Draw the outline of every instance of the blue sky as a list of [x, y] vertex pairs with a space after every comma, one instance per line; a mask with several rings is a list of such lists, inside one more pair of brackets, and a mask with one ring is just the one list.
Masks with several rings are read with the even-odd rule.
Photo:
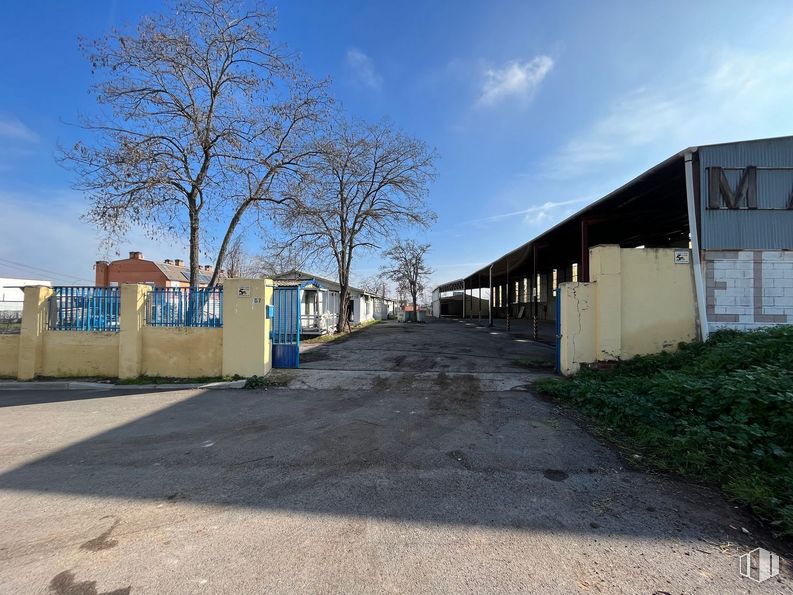
[[[435, 282], [456, 278], [492, 260], [685, 146], [793, 133], [793, 55], [788, 42], [793, 25], [793, 9], [788, 2], [608, 2], [292, 2], [272, 2], [278, 12], [278, 39], [301, 53], [305, 67], [316, 77], [331, 76], [335, 95], [349, 112], [372, 120], [388, 117], [395, 125], [436, 147], [441, 157], [429, 200], [439, 217], [434, 229], [416, 236], [431, 243]], [[0, 276], [42, 277], [61, 282], [91, 282], [93, 261], [102, 256], [95, 231], [78, 220], [86, 204], [71, 188], [71, 174], [55, 163], [56, 145], [75, 142], [77, 115], [93, 111], [90, 68], [78, 51], [77, 36], [94, 37], [163, 8], [159, 1], [113, 2], [5, 2], [0, 32], [0, 214]], [[136, 232], [119, 250], [141, 249], [153, 258], [186, 257], [180, 239], [154, 241]], [[378, 257], [360, 256], [353, 271], [358, 279], [377, 271]]]

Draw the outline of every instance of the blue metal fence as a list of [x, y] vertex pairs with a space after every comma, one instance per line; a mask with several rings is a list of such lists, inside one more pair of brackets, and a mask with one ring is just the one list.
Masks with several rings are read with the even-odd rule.
[[55, 286], [49, 302], [49, 328], [53, 330], [92, 331], [118, 331], [120, 327], [120, 295], [118, 287], [92, 287], [70, 286]]
[[222, 287], [202, 288], [186, 288], [155, 288], [148, 294], [147, 311], [147, 324], [155, 326], [178, 327], [182, 326], [193, 327], [223, 327], [223, 296]]

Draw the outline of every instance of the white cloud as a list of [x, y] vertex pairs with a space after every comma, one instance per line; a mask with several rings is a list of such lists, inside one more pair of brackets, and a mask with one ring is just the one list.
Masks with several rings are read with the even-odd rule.
[[596, 172], [607, 166], [622, 163], [635, 163], [637, 154], [643, 156], [642, 163], [662, 159], [687, 146], [793, 134], [793, 113], [788, 109], [793, 99], [793, 64], [781, 52], [749, 53], [726, 51], [715, 53], [708, 66], [699, 65], [695, 72], [672, 81], [657, 81], [651, 86], [644, 86], [630, 91], [617, 100], [610, 109], [588, 128], [573, 137], [555, 154], [542, 165], [542, 177], [566, 179]]
[[540, 84], [553, 67], [554, 63], [550, 56], [540, 55], [527, 62], [513, 61], [500, 68], [490, 68], [485, 71], [481, 93], [477, 103], [482, 106], [491, 106], [511, 97], [526, 100], [532, 96]]
[[594, 197], [582, 197], [574, 199], [561, 201], [547, 201], [542, 204], [533, 206], [518, 210], [467, 221], [461, 222], [461, 225], [475, 223], [488, 223], [506, 219], [512, 219], [519, 216], [523, 216], [525, 222], [532, 223], [539, 223], [549, 219], [551, 213], [562, 207], [566, 207], [590, 201]]
[[37, 134], [18, 119], [14, 118], [0, 118], [0, 138], [13, 141], [18, 141], [31, 143], [36, 142], [40, 139]]
[[346, 58], [346, 64], [355, 81], [364, 86], [374, 90], [379, 90], [382, 88], [383, 80], [382, 76], [378, 73], [371, 58], [363, 52], [355, 48], [352, 48], [347, 51]]

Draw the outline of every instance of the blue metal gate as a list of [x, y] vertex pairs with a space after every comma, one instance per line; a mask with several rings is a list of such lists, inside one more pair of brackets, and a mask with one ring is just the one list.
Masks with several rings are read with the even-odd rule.
[[296, 285], [284, 286], [275, 286], [273, 296], [273, 303], [274, 309], [271, 335], [272, 343], [272, 360], [274, 368], [299, 368], [299, 355], [301, 324], [301, 304], [303, 289], [310, 285], [320, 286], [314, 279]]

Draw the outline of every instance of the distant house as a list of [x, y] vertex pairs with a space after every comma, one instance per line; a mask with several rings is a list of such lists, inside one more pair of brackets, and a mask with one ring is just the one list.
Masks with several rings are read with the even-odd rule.
[[51, 286], [51, 281], [29, 279], [9, 278], [0, 278], [0, 313], [5, 317], [21, 317], [24, 299], [24, 292], [23, 288], [26, 286]]
[[[97, 261], [95, 266], [96, 272], [96, 286], [114, 286], [123, 284], [138, 283], [148, 284], [157, 287], [190, 287], [190, 270], [181, 259], [167, 259], [161, 262], [146, 260], [142, 252], [132, 251], [127, 259], [116, 260], [111, 262], [103, 261]], [[199, 268], [199, 286], [204, 287], [209, 284], [214, 270], [212, 266], [206, 265]]]
[[[304, 333], [323, 333], [331, 331], [336, 326], [339, 307], [340, 286], [338, 282], [306, 271], [292, 270], [272, 277], [276, 285], [296, 285], [312, 279], [320, 286], [310, 285], [305, 288], [301, 301], [301, 326]], [[349, 287], [349, 300], [352, 306], [349, 311], [349, 320], [353, 325], [375, 320], [382, 320], [394, 315], [396, 311], [396, 301], [356, 287]]]

